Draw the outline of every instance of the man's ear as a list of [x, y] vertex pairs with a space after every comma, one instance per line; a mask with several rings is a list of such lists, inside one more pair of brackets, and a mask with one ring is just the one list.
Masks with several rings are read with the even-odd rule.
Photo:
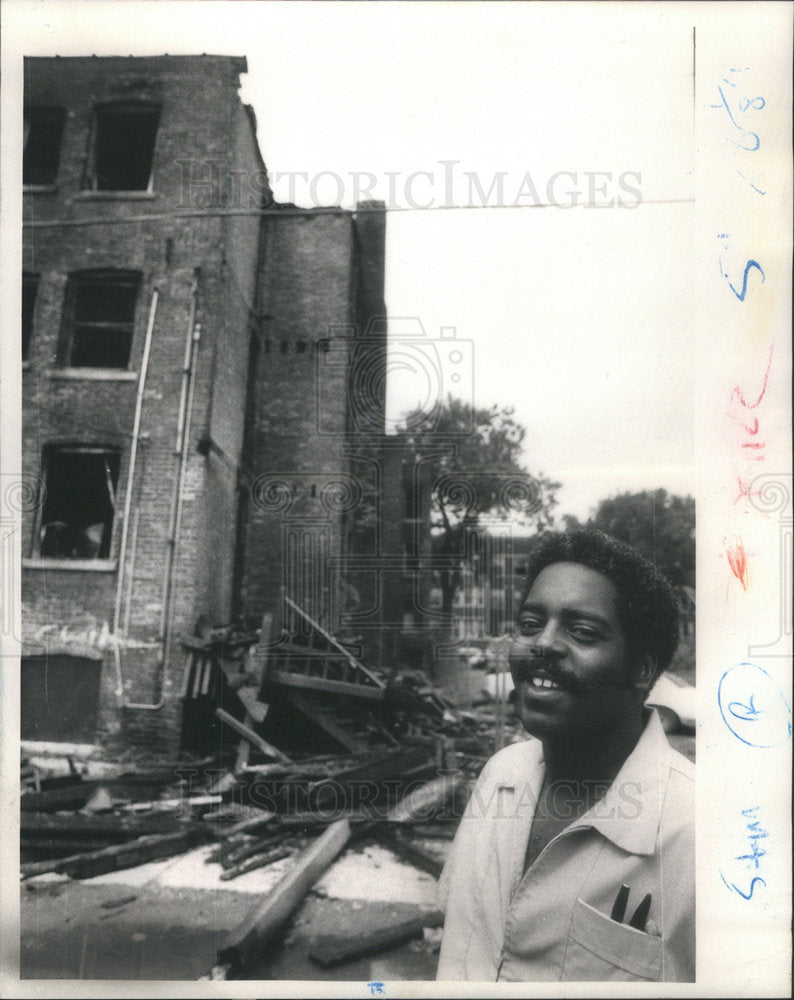
[[634, 676], [634, 686], [637, 690], [642, 692], [647, 695], [652, 687], [657, 677], [657, 662], [651, 653], [645, 653], [640, 659], [637, 665]]

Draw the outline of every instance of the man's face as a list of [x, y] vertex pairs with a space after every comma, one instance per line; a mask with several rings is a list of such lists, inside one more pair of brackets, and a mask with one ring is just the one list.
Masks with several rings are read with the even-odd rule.
[[518, 616], [518, 636], [509, 656], [520, 718], [528, 732], [542, 739], [579, 741], [582, 736], [608, 732], [626, 721], [627, 714], [638, 712], [638, 696], [627, 655], [627, 642], [617, 614], [617, 588], [608, 578], [584, 565], [570, 562], [561, 562], [546, 566], [537, 577]]

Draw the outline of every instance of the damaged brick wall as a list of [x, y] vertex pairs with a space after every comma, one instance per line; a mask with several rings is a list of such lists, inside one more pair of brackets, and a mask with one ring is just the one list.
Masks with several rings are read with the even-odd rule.
[[[255, 212], [228, 221], [230, 178], [237, 178], [237, 198], [250, 194], [245, 184], [265, 176], [250, 118], [236, 94], [245, 59], [220, 57], [164, 57], [137, 59], [27, 59], [25, 107], [60, 106], [67, 111], [56, 183], [25, 190], [25, 221], [65, 223], [25, 229], [24, 270], [39, 276], [29, 360], [23, 375], [23, 447], [25, 475], [41, 477], [43, 452], [48, 446], [112, 448], [119, 456], [112, 538], [107, 560], [41, 559], [41, 510], [31, 510], [24, 523], [23, 616], [26, 654], [85, 646], [85, 630], [74, 627], [90, 615], [95, 633], [112, 628], [136, 399], [153, 292], [159, 293], [140, 418], [140, 436], [132, 488], [120, 629], [131, 640], [121, 659], [126, 701], [165, 703], [161, 711], [120, 710], [115, 697], [116, 669], [107, 641], [99, 651], [104, 659], [98, 738], [106, 740], [124, 728], [128, 743], [167, 750], [179, 746], [179, 696], [184, 658], [176, 643], [164, 686], [158, 646], [163, 636], [164, 577], [179, 469], [175, 445], [194, 282], [198, 274], [196, 319], [201, 331], [195, 361], [179, 542], [173, 575], [173, 637], [190, 632], [200, 613], [217, 622], [230, 615], [236, 511], [237, 464], [242, 440], [250, 315], [255, 293], [258, 222]], [[135, 272], [139, 279], [129, 365], [115, 372], [65, 367], [63, 341], [68, 315], [69, 274], [97, 268]], [[159, 112], [150, 191], [93, 190], [90, 175], [97, 128], [96, 107], [106, 104], [156, 103]]]
[[[340, 580], [349, 520], [362, 498], [362, 483], [347, 454], [351, 445], [351, 405], [355, 403], [354, 347], [373, 315], [383, 315], [384, 212], [367, 213], [361, 218], [350, 212], [312, 213], [264, 219], [259, 296], [262, 336], [252, 422], [245, 465], [249, 473], [244, 555], [240, 584], [240, 604], [244, 613], [258, 620], [264, 610], [278, 613], [282, 588], [325, 625], [336, 630], [341, 596]], [[383, 399], [369, 418], [374, 428], [383, 427]]]

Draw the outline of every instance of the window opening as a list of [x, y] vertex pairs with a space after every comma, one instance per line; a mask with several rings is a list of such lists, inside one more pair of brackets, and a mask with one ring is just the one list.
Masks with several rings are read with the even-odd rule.
[[160, 111], [158, 106], [142, 102], [129, 102], [103, 106], [96, 109], [95, 118], [94, 164], [93, 189], [101, 191], [146, 191], [151, 189], [153, 158]]
[[110, 557], [111, 538], [116, 506], [116, 490], [120, 466], [120, 455], [117, 450], [86, 447], [47, 447], [44, 454], [44, 468], [46, 487], [40, 533], [40, 553], [42, 557], [62, 559], [106, 559]]
[[110, 274], [73, 276], [70, 284], [71, 306], [67, 314], [67, 350], [64, 362], [67, 366], [128, 369], [134, 330], [135, 309], [140, 279], [138, 275], [123, 273]]
[[47, 107], [25, 108], [24, 120], [23, 186], [49, 186], [54, 184], [57, 178], [65, 116], [65, 110], [61, 108]]

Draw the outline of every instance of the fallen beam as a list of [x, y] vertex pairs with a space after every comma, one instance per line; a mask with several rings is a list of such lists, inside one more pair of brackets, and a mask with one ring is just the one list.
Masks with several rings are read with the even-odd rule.
[[39, 792], [28, 792], [20, 796], [20, 811], [51, 812], [61, 810], [81, 809], [100, 783], [97, 779], [89, 781], [76, 781], [65, 786]]
[[141, 813], [146, 813], [147, 811], [190, 810], [221, 804], [223, 800], [220, 794], [186, 797], [162, 799], [129, 803], [119, 807], [123, 812], [132, 814]]
[[388, 814], [386, 818], [388, 822], [397, 823], [420, 821], [426, 821], [433, 818], [436, 812], [464, 783], [464, 775], [458, 771], [450, 774], [443, 775], [427, 783], [409, 794], [398, 803]]
[[292, 765], [293, 761], [285, 754], [269, 743], [243, 723], [221, 708], [216, 708], [215, 715], [234, 730], [252, 745], [259, 749], [265, 756], [274, 757], [282, 763]]
[[23, 812], [20, 817], [20, 831], [22, 835], [60, 837], [67, 838], [75, 836], [86, 837], [100, 837], [129, 839], [148, 834], [174, 832], [182, 828], [184, 824], [179, 817], [171, 813], [158, 813], [145, 817], [130, 815], [119, 816], [84, 814]]
[[[251, 967], [263, 950], [274, 938], [314, 884], [346, 846], [353, 832], [350, 822], [343, 819], [331, 824], [324, 832], [297, 860], [293, 867], [276, 886], [261, 905], [253, 911], [240, 927], [229, 935], [226, 945], [219, 951], [218, 962], [206, 978], [210, 980], [225, 980], [237, 978]], [[423, 814], [440, 806], [464, 782], [461, 774], [451, 774], [435, 780], [409, 794], [387, 816], [387, 820], [394, 822], [409, 822], [415, 819], [425, 818]]]
[[51, 872], [66, 874], [75, 879], [89, 878], [112, 871], [133, 867], [157, 859], [168, 857], [185, 852], [195, 846], [202, 838], [201, 831], [192, 828], [179, 833], [146, 836], [124, 844], [72, 855], [65, 858], [21, 864], [21, 873], [23, 878]]
[[244, 819], [227, 828], [222, 831], [222, 836], [227, 837], [239, 833], [246, 832], [268, 823], [275, 818], [276, 813], [262, 810], [260, 815]]
[[293, 831], [279, 831], [267, 836], [257, 838], [237, 844], [233, 842], [225, 849], [222, 845], [220, 860], [221, 866], [226, 870], [232, 869], [250, 857], [269, 851], [293, 835]]
[[413, 918], [395, 924], [378, 927], [363, 935], [354, 936], [329, 934], [316, 936], [310, 944], [309, 954], [312, 959], [325, 968], [379, 952], [402, 945], [423, 936], [423, 923], [421, 919]]
[[236, 878], [243, 874], [253, 870], [259, 869], [291, 855], [293, 851], [287, 847], [283, 847], [255, 854], [231, 868], [221, 873], [220, 880], [227, 881]]
[[266, 945], [271, 941], [303, 899], [311, 887], [344, 848], [351, 836], [351, 826], [346, 820], [339, 820], [331, 825], [299, 858], [291, 870], [272, 891], [267, 898], [229, 938], [225, 947], [220, 950], [217, 967], [210, 974], [211, 979], [229, 979], [237, 977], [251, 966]]

